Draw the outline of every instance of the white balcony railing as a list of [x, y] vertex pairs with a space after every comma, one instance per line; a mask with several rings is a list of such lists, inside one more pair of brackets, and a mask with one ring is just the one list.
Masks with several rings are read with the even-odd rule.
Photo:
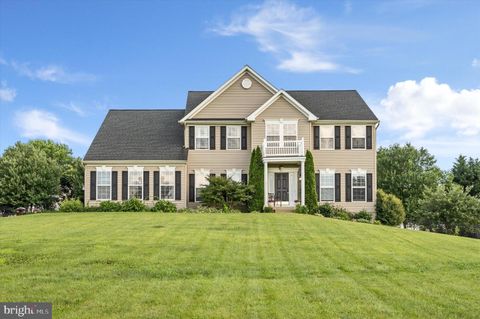
[[268, 141], [264, 138], [263, 147], [263, 157], [270, 157], [293, 156], [304, 156], [304, 140], [303, 138], [300, 140], [276, 141]]

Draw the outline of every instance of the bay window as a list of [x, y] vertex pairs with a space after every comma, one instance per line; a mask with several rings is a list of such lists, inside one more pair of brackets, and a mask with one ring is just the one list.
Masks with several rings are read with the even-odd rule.
[[227, 149], [232, 150], [239, 150], [241, 146], [241, 126], [227, 126]]
[[366, 147], [366, 126], [364, 125], [354, 125], [351, 127], [352, 133], [352, 149], [365, 149]]
[[135, 167], [128, 167], [128, 199], [134, 198], [143, 199], [143, 167], [139, 167], [133, 166]]
[[320, 149], [334, 150], [334, 126], [332, 125], [321, 125], [320, 128]]
[[198, 125], [200, 126], [195, 126], [195, 149], [209, 149], [209, 126], [205, 125]]
[[366, 199], [366, 171], [362, 170], [358, 169], [360, 170], [352, 170], [352, 200], [355, 201], [365, 201]]
[[167, 167], [160, 167], [160, 199], [170, 200], [174, 200], [175, 192], [175, 167], [171, 167], [165, 166]]
[[335, 172], [336, 171], [327, 169], [325, 170], [320, 170], [320, 201], [334, 201], [335, 197]]
[[96, 192], [97, 200], [111, 200], [111, 178], [112, 168], [110, 167], [97, 167], [96, 170], [96, 176], [97, 180], [96, 187]]

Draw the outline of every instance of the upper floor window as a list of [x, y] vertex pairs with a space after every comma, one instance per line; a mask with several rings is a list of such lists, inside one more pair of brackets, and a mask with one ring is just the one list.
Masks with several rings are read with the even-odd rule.
[[198, 125], [200, 126], [195, 126], [195, 149], [209, 149], [209, 126], [205, 125]]
[[143, 167], [139, 167], [133, 166], [135, 167], [128, 167], [128, 198], [135, 198], [142, 199], [143, 197]]
[[366, 199], [366, 171], [362, 170], [358, 169], [360, 170], [352, 170], [352, 200], [355, 201], [365, 201]]
[[111, 178], [112, 168], [110, 167], [97, 167], [96, 169], [97, 183], [96, 188], [97, 200], [111, 200]]
[[242, 179], [242, 170], [240, 169], [228, 169], [226, 170], [227, 178], [231, 178], [233, 181], [241, 183]]
[[320, 149], [334, 150], [334, 126], [332, 125], [321, 125], [320, 128]]
[[365, 149], [366, 147], [366, 126], [364, 125], [354, 125], [351, 127], [352, 133], [352, 149]]
[[160, 198], [163, 199], [172, 200], [174, 199], [175, 189], [175, 167], [170, 167], [166, 166], [168, 167], [160, 167]]
[[227, 126], [227, 149], [232, 150], [239, 150], [241, 146], [241, 126]]
[[278, 121], [266, 121], [266, 140], [271, 142], [278, 141], [289, 141], [297, 139], [297, 121], [286, 121], [280, 120]]
[[326, 169], [328, 170], [321, 170], [320, 173], [320, 200], [323, 201], [334, 201], [335, 197], [335, 171]]
[[210, 174], [210, 170], [202, 169], [198, 170], [195, 170], [195, 201], [198, 202], [202, 201], [201, 193], [203, 189], [207, 184], [208, 186], [208, 178]]

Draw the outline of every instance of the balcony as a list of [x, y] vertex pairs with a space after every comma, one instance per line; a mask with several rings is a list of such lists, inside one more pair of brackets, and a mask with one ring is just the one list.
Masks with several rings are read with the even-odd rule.
[[265, 138], [263, 142], [262, 149], [263, 157], [286, 157], [303, 156], [305, 155], [304, 150], [304, 140], [303, 138], [300, 140], [274, 141], [267, 141]]

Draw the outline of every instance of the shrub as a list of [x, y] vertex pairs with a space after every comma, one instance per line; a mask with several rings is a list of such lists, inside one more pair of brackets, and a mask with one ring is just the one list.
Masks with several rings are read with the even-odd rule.
[[325, 217], [333, 217], [334, 213], [335, 207], [330, 204], [326, 203], [321, 205], [320, 205], [317, 210], [318, 212], [319, 213]]
[[354, 220], [360, 221], [361, 220], [366, 220], [369, 222], [371, 222], [373, 218], [373, 214], [365, 210], [362, 210], [356, 213], [352, 216]]
[[58, 209], [62, 212], [81, 212], [85, 210], [81, 201], [77, 199], [73, 200], [67, 200], [69, 199], [65, 200], [60, 204], [60, 209]]
[[230, 178], [218, 177], [208, 177], [209, 184], [202, 190], [202, 197], [203, 205], [210, 207], [227, 210], [243, 208], [247, 208], [247, 203], [251, 200], [254, 187], [234, 181]]
[[295, 213], [302, 214], [309, 214], [310, 210], [309, 209], [306, 205], [303, 205], [297, 204], [295, 208]]
[[377, 192], [376, 211], [376, 217], [382, 224], [394, 226], [400, 225], [405, 219], [405, 210], [402, 203], [399, 198], [392, 194], [388, 194], [383, 191], [380, 188]]
[[306, 205], [309, 213], [314, 214], [318, 206], [316, 188], [315, 174], [313, 158], [312, 154], [308, 149], [306, 153], [305, 168], [305, 173], [304, 171], [305, 177], [305, 207]]
[[273, 213], [274, 211], [275, 210], [271, 207], [267, 206], [268, 207], [264, 207], [263, 210], [264, 213]]
[[156, 202], [154, 206], [152, 207], [152, 211], [157, 212], [176, 212], [177, 210], [176, 205], [170, 201], [165, 200], [161, 200], [157, 202]]
[[236, 213], [241, 213], [241, 211], [240, 210], [230, 209], [225, 210], [212, 207], [199, 207], [195, 209], [189, 208], [185, 208], [178, 210], [178, 213], [202, 213], [211, 214]]
[[117, 212], [122, 211], [122, 204], [117, 202], [109, 201], [101, 201], [97, 211], [104, 212]]
[[136, 198], [132, 198], [122, 203], [122, 211], [129, 212], [136, 212], [147, 211], [147, 207], [144, 205], [142, 201]]
[[352, 220], [352, 214], [345, 209], [343, 208], [334, 207], [333, 214], [332, 218], [343, 220]]

